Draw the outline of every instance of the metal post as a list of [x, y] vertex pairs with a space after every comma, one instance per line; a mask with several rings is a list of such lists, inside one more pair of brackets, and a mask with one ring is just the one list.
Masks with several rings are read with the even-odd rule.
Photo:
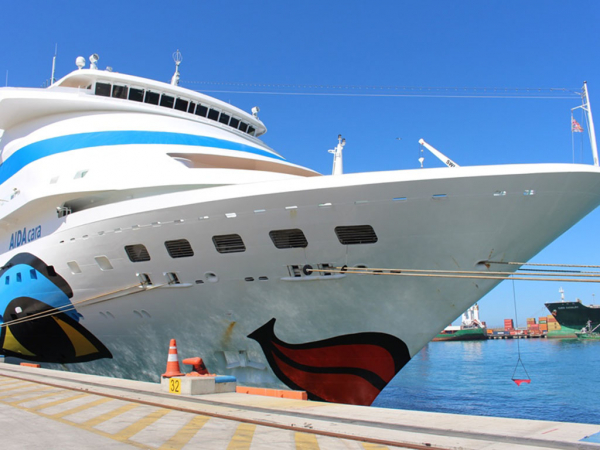
[[588, 115], [589, 129], [590, 141], [592, 149], [594, 165], [599, 166], [598, 152], [597, 147], [594, 124], [591, 107], [587, 86], [587, 82], [584, 82], [583, 88], [584, 92], [586, 107], [586, 111]]

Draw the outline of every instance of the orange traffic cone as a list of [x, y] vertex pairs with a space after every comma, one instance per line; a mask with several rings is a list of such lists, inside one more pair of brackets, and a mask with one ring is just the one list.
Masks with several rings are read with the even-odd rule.
[[170, 342], [166, 371], [162, 376], [163, 378], [167, 378], [181, 376], [185, 375], [180, 371], [177, 349], [176, 344], [176, 339], [171, 339]]

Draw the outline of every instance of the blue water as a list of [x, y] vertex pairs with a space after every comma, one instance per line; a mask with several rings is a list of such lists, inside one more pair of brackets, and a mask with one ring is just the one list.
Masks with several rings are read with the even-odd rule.
[[[377, 398], [372, 406], [438, 412], [600, 424], [600, 341], [579, 341], [575, 339], [524, 339], [520, 340], [502, 340], [450, 342], [432, 342], [414, 357]], [[518, 359], [518, 343], [521, 351], [521, 358], [531, 379], [531, 384], [516, 385], [511, 379]], [[519, 366], [515, 378], [526, 378], [525, 371]]]

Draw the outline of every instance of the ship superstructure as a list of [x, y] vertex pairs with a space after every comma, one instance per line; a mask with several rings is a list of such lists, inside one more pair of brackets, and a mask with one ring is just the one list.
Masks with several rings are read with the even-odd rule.
[[444, 327], [499, 283], [494, 279], [387, 277], [344, 273], [335, 267], [491, 270], [487, 261], [526, 261], [600, 204], [600, 168], [593, 166], [556, 164], [459, 167], [349, 174], [341, 173], [341, 136], [336, 151], [335, 175], [325, 176], [287, 161], [258, 138], [267, 131], [256, 109], [250, 114], [203, 94], [169, 84], [93, 68], [85, 69], [81, 67], [46, 89], [0, 88], [0, 159], [0, 311], [2, 323], [1, 353], [35, 361], [65, 364], [73, 370], [133, 378], [156, 379], [164, 365], [166, 343], [176, 337], [183, 356], [201, 356], [212, 372], [235, 374], [241, 384], [286, 386], [308, 391], [310, 398], [368, 405], [403, 366]]

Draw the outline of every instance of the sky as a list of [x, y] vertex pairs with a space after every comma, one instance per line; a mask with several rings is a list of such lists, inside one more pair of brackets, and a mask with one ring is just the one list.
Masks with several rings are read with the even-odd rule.
[[[270, 0], [211, 2], [202, 0], [158, 1], [49, 2], [0, 0], [0, 80], [11, 86], [41, 86], [51, 78], [52, 58], [57, 45], [56, 76], [60, 78], [75, 69], [75, 57], [99, 54], [98, 68], [112, 67], [116, 71], [169, 82], [174, 70], [172, 53], [181, 50], [181, 86], [210, 94], [248, 111], [254, 106], [260, 106], [260, 117], [270, 131], [262, 139], [290, 161], [330, 174], [332, 158], [326, 151], [336, 146], [338, 133], [345, 137], [344, 167], [345, 173], [417, 168], [421, 137], [461, 165], [488, 165], [520, 163], [591, 163], [589, 144], [576, 134], [573, 147], [569, 110], [582, 103], [576, 94], [587, 80], [592, 104], [600, 118], [600, 34], [596, 32], [600, 17], [600, 2], [593, 0], [568, 1], [548, 0], [465, 0], [375, 1], [340, 0], [290, 2]], [[531, 260], [535, 262], [595, 265], [599, 263], [597, 239], [600, 211], [596, 210]], [[560, 300], [559, 287], [564, 287], [566, 299], [600, 303], [600, 285], [587, 283], [515, 282], [518, 320], [548, 314], [543, 302]], [[480, 301], [481, 317], [491, 326], [501, 326], [503, 318], [515, 318], [512, 284], [504, 282]], [[425, 153], [425, 167], [441, 167], [441, 163]]]

